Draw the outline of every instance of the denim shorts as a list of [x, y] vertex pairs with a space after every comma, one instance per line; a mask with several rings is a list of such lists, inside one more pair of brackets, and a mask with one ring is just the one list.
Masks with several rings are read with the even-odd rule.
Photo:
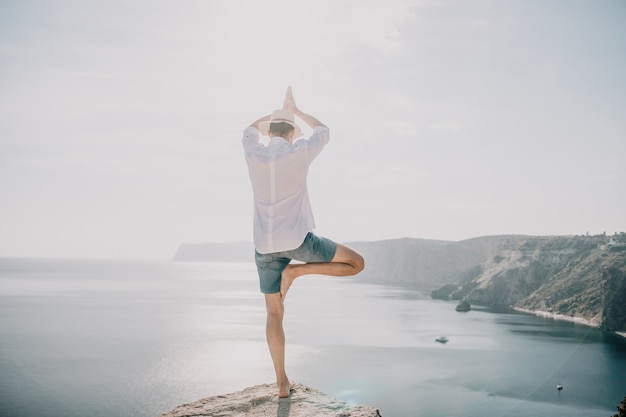
[[329, 239], [317, 236], [310, 231], [306, 236], [302, 244], [297, 248], [292, 250], [265, 254], [261, 254], [255, 251], [255, 259], [260, 280], [260, 289], [262, 293], [271, 294], [280, 292], [281, 274], [291, 260], [295, 260], [308, 263], [325, 263], [329, 262], [334, 258], [337, 246], [336, 243]]

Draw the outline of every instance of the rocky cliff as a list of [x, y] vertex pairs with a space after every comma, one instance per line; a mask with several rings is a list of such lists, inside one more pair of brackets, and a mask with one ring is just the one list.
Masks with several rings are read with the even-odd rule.
[[522, 237], [516, 236], [487, 236], [455, 242], [409, 238], [370, 242], [353, 242], [348, 244], [362, 254], [366, 261], [366, 269], [359, 275], [362, 279], [374, 282], [415, 286], [424, 285], [437, 285], [457, 280], [482, 262], [494, 256], [502, 245], [510, 242], [514, 242]]
[[579, 318], [591, 324], [615, 331], [623, 331], [626, 327], [626, 243], [600, 236], [549, 237], [531, 237], [505, 245], [490, 259], [484, 262], [476, 269], [474, 277], [467, 277], [454, 285], [447, 285], [432, 293], [434, 298], [456, 298], [464, 296], [472, 303], [487, 305], [504, 305], [528, 311], [569, 318]]
[[296, 384], [289, 398], [281, 399], [277, 398], [277, 388], [275, 384], [266, 384], [248, 388], [238, 392], [202, 399], [193, 403], [181, 405], [170, 411], [163, 413], [158, 417], [265, 417], [269, 416], [286, 417], [381, 417], [377, 409], [370, 406], [351, 406], [333, 399], [318, 391], [300, 384]]

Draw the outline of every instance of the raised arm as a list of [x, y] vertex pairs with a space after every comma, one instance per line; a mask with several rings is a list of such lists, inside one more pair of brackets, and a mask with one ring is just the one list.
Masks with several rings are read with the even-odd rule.
[[319, 126], [327, 127], [316, 118], [309, 114], [305, 113], [298, 109], [295, 103], [292, 92], [291, 86], [289, 86], [287, 90], [283, 108], [289, 110], [301, 119], [308, 125], [312, 128]]
[[258, 131], [259, 129], [259, 124], [263, 122], [268, 121], [271, 119], [271, 115], [266, 115], [253, 122], [250, 126], [256, 128]]

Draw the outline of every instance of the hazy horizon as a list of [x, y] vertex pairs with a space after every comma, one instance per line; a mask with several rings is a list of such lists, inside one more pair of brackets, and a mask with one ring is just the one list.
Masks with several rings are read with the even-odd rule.
[[169, 259], [181, 243], [250, 241], [252, 237], [252, 197], [241, 145], [242, 130], [255, 119], [281, 106], [287, 85], [292, 85], [297, 105], [330, 126], [331, 142], [310, 169], [309, 187], [318, 233], [342, 242], [411, 238], [456, 241], [490, 235], [593, 235], [626, 231], [626, 82], [626, 2], [615, 0], [592, 2], [580, 0], [529, 1], [393, 0], [386, 2], [349, 0], [187, 1], [182, 3], [62, 0], [58, 2], [8, 0], [0, 3], [0, 257], [25, 257], [137, 259]]

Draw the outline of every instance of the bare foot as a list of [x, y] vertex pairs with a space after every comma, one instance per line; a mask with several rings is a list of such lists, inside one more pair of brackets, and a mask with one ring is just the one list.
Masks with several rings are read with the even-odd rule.
[[297, 277], [294, 272], [294, 265], [288, 265], [283, 271], [281, 277], [281, 284], [280, 289], [281, 299], [284, 300], [288, 291], [293, 282]]
[[291, 391], [294, 385], [292, 384], [287, 380], [286, 383], [280, 384], [281, 383], [278, 384], [279, 390], [279, 398], [286, 398], [290, 397]]

